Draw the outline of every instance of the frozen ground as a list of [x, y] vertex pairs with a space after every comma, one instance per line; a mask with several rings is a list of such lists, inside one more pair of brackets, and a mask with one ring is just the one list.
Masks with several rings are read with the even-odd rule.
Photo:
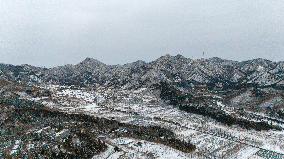
[[[114, 139], [109, 139], [108, 142], [108, 150], [100, 154], [93, 157], [95, 159], [103, 159], [107, 158], [111, 159], [128, 158], [140, 158], [138, 159], [147, 158], [168, 159], [178, 158], [183, 159], [191, 158], [194, 157], [190, 154], [187, 154], [174, 149], [170, 147], [164, 145], [151, 142], [147, 142], [147, 141], [128, 138], [118, 138]], [[115, 148], [116, 147], [120, 150], [116, 150]]]
[[[168, 147], [158, 144], [143, 141], [139, 141], [132, 139], [122, 138], [110, 140], [109, 149], [105, 153], [101, 154], [101, 159], [108, 155], [108, 158], [118, 158], [122, 156], [130, 158], [147, 158], [147, 155], [154, 155], [155, 158], [171, 158], [174, 156], [180, 158], [203, 158], [207, 157], [212, 158], [270, 158], [266, 156], [277, 158], [284, 158], [284, 131], [259, 131], [243, 129], [237, 126], [228, 127], [209, 118], [189, 113], [184, 112], [172, 106], [165, 104], [145, 89], [133, 91], [121, 90], [117, 92], [113, 92], [109, 89], [100, 88], [95, 91], [85, 90], [79, 90], [62, 87], [56, 87], [52, 86], [54, 92], [52, 101], [44, 99], [40, 101], [51, 108], [70, 113], [81, 113], [93, 116], [107, 118], [119, 121], [125, 123], [129, 123], [137, 125], [157, 125], [171, 130], [176, 134], [177, 138], [190, 141], [197, 146], [197, 150], [191, 154], [185, 154]], [[123, 151], [114, 152], [113, 145], [117, 145]], [[137, 146], [137, 142], [141, 142], [142, 146]], [[217, 105], [224, 106], [219, 101]]]

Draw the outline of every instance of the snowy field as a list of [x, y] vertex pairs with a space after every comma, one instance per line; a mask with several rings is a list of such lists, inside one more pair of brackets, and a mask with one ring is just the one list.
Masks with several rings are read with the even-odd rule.
[[[93, 157], [95, 159], [103, 159], [107, 158], [111, 159], [128, 158], [135, 158], [144, 159], [148, 158], [167, 159], [171, 159], [176, 158], [183, 159], [192, 158], [192, 155], [181, 152], [170, 147], [164, 145], [151, 142], [147, 142], [147, 141], [128, 138], [116, 138], [118, 139], [109, 140], [108, 150], [107, 151]], [[115, 146], [119, 148], [119, 150], [115, 150]]]
[[[157, 125], [161, 127], [166, 128], [174, 132], [177, 138], [188, 141], [196, 145], [197, 150], [191, 154], [185, 154], [163, 145], [132, 139], [122, 138], [110, 140], [108, 151], [101, 155], [101, 159], [108, 155], [108, 158], [118, 158], [121, 156], [128, 158], [144, 158], [148, 155], [154, 155], [154, 158], [174, 158], [178, 158], [192, 158], [204, 153], [203, 157], [224, 158], [239, 158], [243, 159], [250, 158], [269, 158], [266, 156], [271, 156], [277, 158], [277, 153], [284, 154], [284, 131], [259, 131], [243, 129], [237, 126], [228, 127], [217, 122], [209, 118], [194, 114], [184, 112], [164, 103], [150, 93], [145, 89], [130, 92], [122, 89], [120, 92], [115, 92], [116, 102], [107, 102], [109, 97], [114, 96], [112, 91], [103, 89], [99, 89], [95, 91], [77, 90], [61, 87], [53, 87], [54, 93], [53, 97], [57, 102], [42, 99], [43, 103], [51, 108], [56, 109], [70, 113], [81, 113], [99, 117], [113, 119], [125, 123], [129, 123], [137, 125]], [[114, 152], [113, 145], [115, 145], [122, 149], [122, 151]], [[224, 106], [219, 101], [218, 106]], [[143, 145], [137, 146], [137, 142]]]

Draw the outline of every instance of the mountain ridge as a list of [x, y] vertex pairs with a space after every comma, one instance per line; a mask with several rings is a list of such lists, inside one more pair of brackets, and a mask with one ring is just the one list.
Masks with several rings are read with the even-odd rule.
[[126, 85], [130, 87], [134, 87], [149, 86], [163, 81], [174, 82], [181, 82], [207, 84], [214, 84], [218, 83], [227, 84], [242, 84], [246, 83], [261, 86], [268, 86], [275, 85], [278, 87], [283, 87], [284, 71], [284, 62], [275, 62], [268, 60], [259, 58], [240, 62], [214, 57], [207, 59], [200, 59], [194, 60], [180, 55], [172, 56], [168, 54], [150, 62], [147, 62], [140, 60], [122, 65], [109, 65], [92, 58], [87, 58], [77, 64], [68, 64], [63, 66], [59, 66], [51, 68], [45, 68], [28, 65], [20, 65], [0, 64], [0, 79], [9, 79], [15, 81], [23, 81], [38, 82], [37, 79], [42, 82], [57, 83], [69, 85], [71, 84], [86, 85], [95, 84]]

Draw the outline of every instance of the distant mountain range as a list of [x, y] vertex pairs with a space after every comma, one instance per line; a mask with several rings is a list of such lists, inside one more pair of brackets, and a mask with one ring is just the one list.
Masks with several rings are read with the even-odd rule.
[[171, 56], [169, 55], [165, 55], [151, 62], [147, 63], [143, 61], [138, 61], [122, 65], [107, 65], [97, 60], [91, 58], [87, 58], [83, 61], [75, 65], [66, 65], [47, 69], [47, 68], [36, 67], [28, 65], [23, 65], [17, 66], [5, 64], [0, 64], [0, 79], [4, 79], [14, 81], [36, 83], [55, 83], [69, 85], [91, 85], [95, 84], [113, 86], [122, 86], [130, 88], [150, 86], [162, 82], [179, 83], [185, 86], [192, 84], [204, 84], [210, 86], [223, 88], [232, 87], [238, 87], [246, 85], [264, 87], [284, 88], [284, 62], [274, 62], [263, 59], [257, 59], [239, 62], [237, 61], [226, 60], [215, 57], [207, 59], [199, 59], [195, 60], [183, 57], [182, 55]]

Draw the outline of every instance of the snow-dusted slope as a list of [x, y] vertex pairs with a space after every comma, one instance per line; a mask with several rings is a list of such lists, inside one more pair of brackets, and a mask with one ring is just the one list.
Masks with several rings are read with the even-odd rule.
[[[79, 121], [71, 121], [80, 125], [83, 119], [89, 118], [106, 121], [105, 126], [116, 126], [108, 131], [103, 130], [97, 131], [104, 139], [98, 140], [108, 145], [108, 149], [96, 157], [124, 158], [246, 158], [268, 158], [272, 156], [276, 158], [283, 158], [284, 150], [284, 103], [284, 63], [271, 61], [263, 59], [257, 59], [240, 62], [221, 59], [216, 57], [208, 59], [190, 59], [179, 55], [175, 56], [165, 55], [151, 62], [138, 61], [122, 65], [107, 65], [90, 57], [75, 65], [68, 65], [51, 68], [43, 68], [26, 65], [17, 66], [0, 64], [0, 106], [5, 108], [1, 115], [1, 124], [8, 119], [9, 113], [13, 114], [13, 110], [20, 111], [24, 106], [31, 112], [35, 103], [41, 105], [43, 110], [77, 116]], [[166, 131], [172, 132], [171, 137], [165, 138], [161, 136], [153, 138], [143, 136], [143, 129], [154, 127]], [[16, 156], [21, 146], [26, 142], [17, 138], [4, 142], [10, 146], [0, 148]], [[47, 125], [37, 117], [40, 122], [36, 122], [36, 132], [48, 127], [48, 133], [60, 136], [60, 131]], [[180, 151], [185, 147], [169, 144], [172, 140], [194, 145], [194, 151]], [[126, 136], [130, 129], [118, 127], [125, 124], [129, 128], [136, 127], [139, 131], [140, 139]], [[67, 121], [58, 123], [60, 127], [67, 125], [66, 133], [71, 124]], [[90, 127], [87, 131], [93, 132], [98, 127]], [[14, 122], [14, 127], [21, 126], [18, 122]], [[75, 135], [73, 143], [78, 143]], [[10, 127], [10, 122], [5, 126]], [[29, 116], [24, 120], [30, 120]]]

